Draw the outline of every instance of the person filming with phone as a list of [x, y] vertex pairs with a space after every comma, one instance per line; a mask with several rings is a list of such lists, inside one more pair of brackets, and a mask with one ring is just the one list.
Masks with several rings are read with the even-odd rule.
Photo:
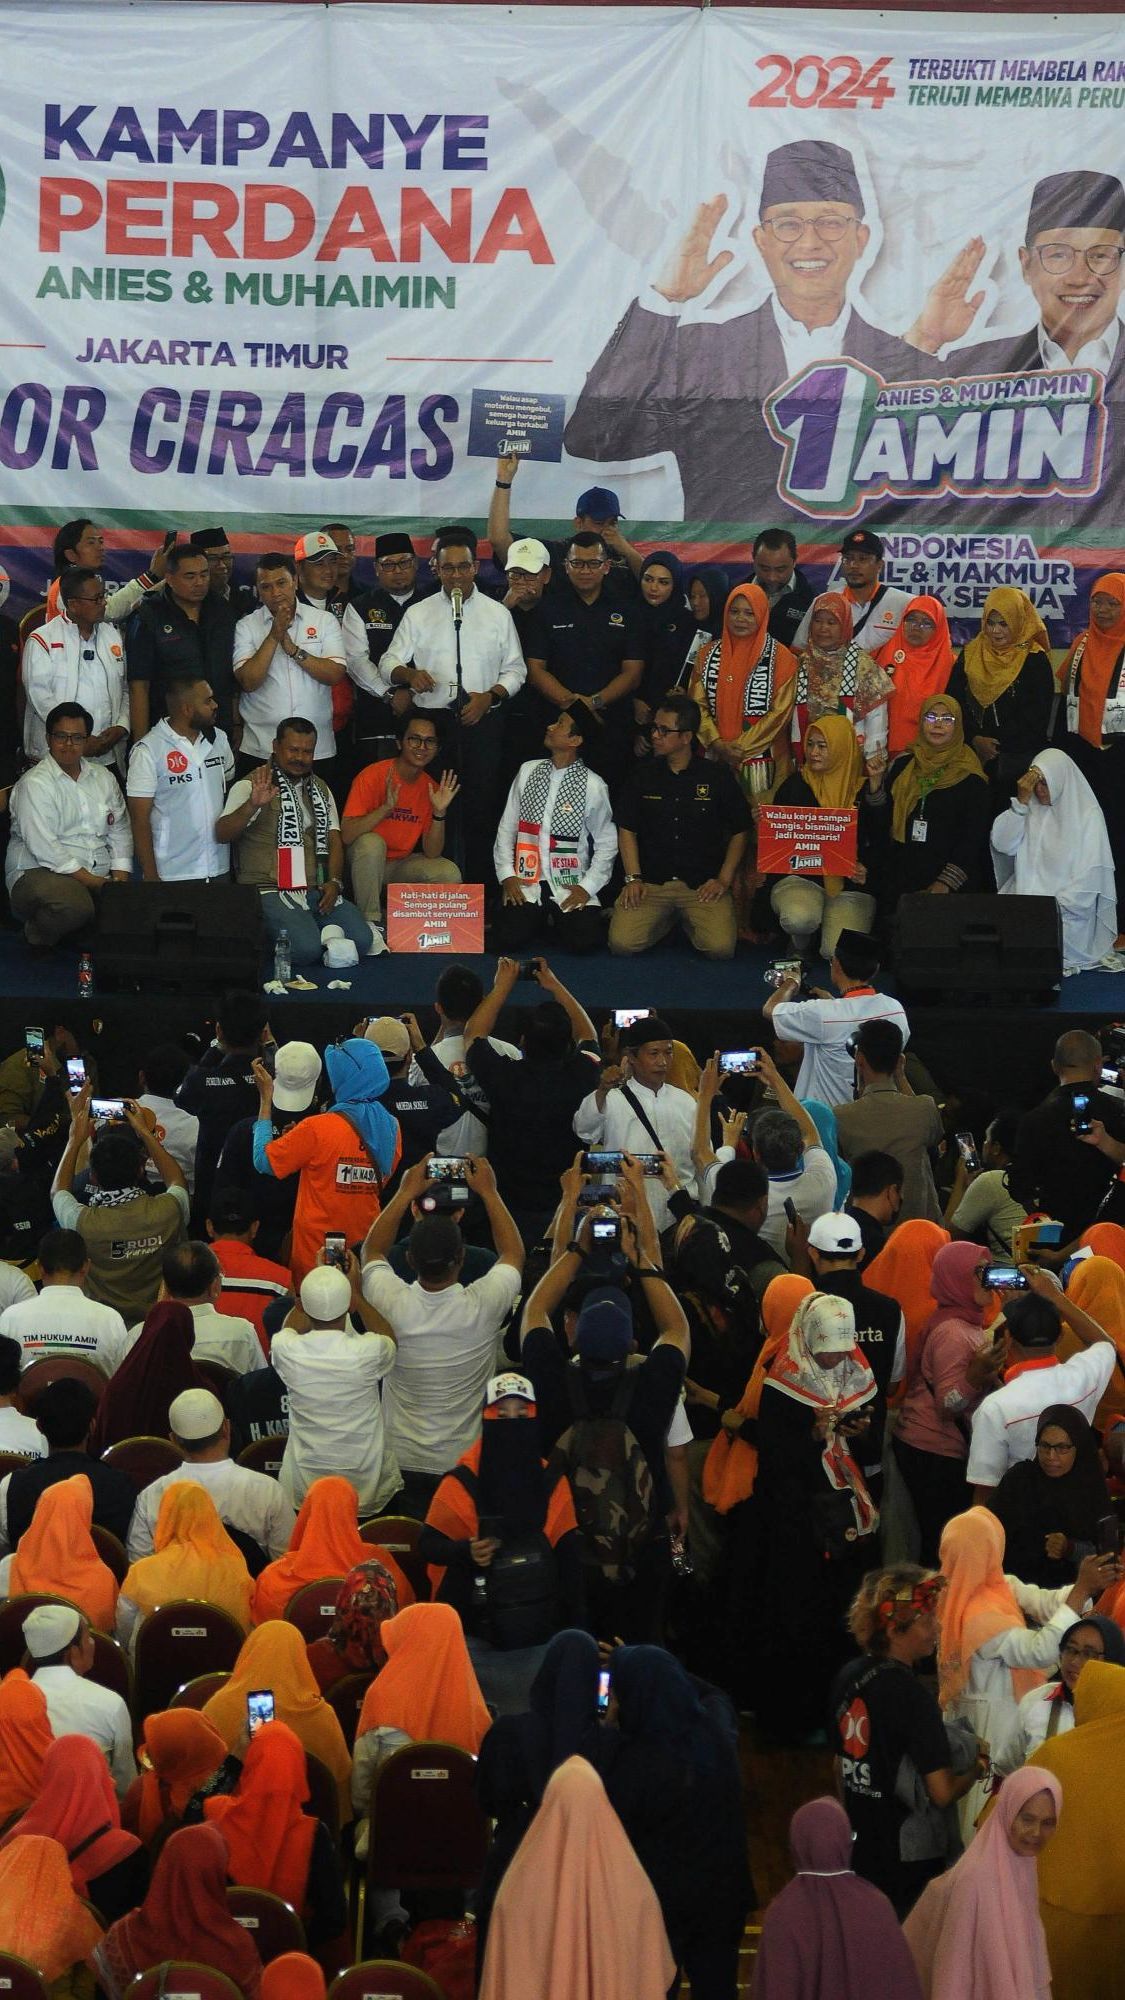
[[[976, 1503], [991, 1506], [993, 1492], [1013, 1465], [1035, 1458], [1037, 1425], [1044, 1410], [1064, 1403], [1091, 1421], [1117, 1364], [1117, 1352], [1112, 1336], [1088, 1315], [1049, 1272], [1030, 1265], [1015, 1267], [988, 1266], [982, 1281], [1005, 1294], [1004, 1321], [1008, 1337], [1007, 1367], [1002, 1385], [985, 1398], [974, 1414], [967, 1475]], [[1080, 1350], [1065, 1361], [1058, 1361], [1057, 1348], [1065, 1327], [1076, 1337]]]
[[[691, 1094], [666, 1081], [674, 1059], [674, 1040], [670, 1026], [656, 1015], [640, 1018], [621, 1034], [622, 1054], [620, 1062], [604, 1069], [599, 1083], [579, 1105], [574, 1118], [574, 1131], [588, 1148], [633, 1155], [664, 1154], [672, 1163], [680, 1186], [693, 1195], [698, 1191], [693, 1156], [697, 1102]], [[669, 1221], [668, 1196], [661, 1179], [649, 1175], [643, 1186], [659, 1230]]]

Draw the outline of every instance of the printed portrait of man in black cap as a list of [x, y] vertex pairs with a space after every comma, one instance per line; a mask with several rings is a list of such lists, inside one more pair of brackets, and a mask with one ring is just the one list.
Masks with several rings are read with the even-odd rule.
[[1021, 273], [1038, 307], [1037, 323], [1021, 333], [991, 338], [953, 351], [946, 359], [947, 372], [958, 376], [1075, 367], [1093, 367], [1107, 376], [1119, 374], [1125, 361], [1119, 315], [1125, 247], [1125, 188], [1116, 176], [1090, 171], [1073, 171], [1050, 175], [1036, 183], [1030, 201], [1025, 240], [1018, 250]]
[[234, 579], [234, 553], [223, 525], [192, 531], [189, 539], [192, 548], [205, 554], [209, 563], [209, 595], [230, 607], [236, 620], [258, 608], [258, 597], [252, 585]]
[[852, 152], [827, 140], [810, 139], [778, 146], [766, 158], [753, 240], [772, 285], [760, 306], [722, 318], [688, 316], [736, 258], [730, 248], [713, 248], [728, 206], [725, 194], [703, 203], [646, 296], [634, 301], [588, 376], [564, 435], [568, 451], [589, 461], [617, 463], [674, 451], [682, 480], [685, 519], [763, 522], [777, 506], [776, 480], [781, 451], [762, 418], [763, 399], [810, 362], [849, 356], [891, 381], [932, 374], [932, 360], [900, 338], [871, 325], [854, 303], [854, 279], [871, 239], [866, 203]]

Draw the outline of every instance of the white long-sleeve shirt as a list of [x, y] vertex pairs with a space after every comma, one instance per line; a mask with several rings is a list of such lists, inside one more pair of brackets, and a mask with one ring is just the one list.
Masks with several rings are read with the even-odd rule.
[[68, 1665], [55, 1665], [34, 1670], [32, 1678], [46, 1699], [49, 1721], [53, 1735], [80, 1734], [90, 1737], [105, 1754], [118, 1798], [123, 1797], [136, 1776], [132, 1726], [128, 1708], [121, 1696], [77, 1674]]
[[311, 598], [303, 591], [298, 603], [315, 611], [334, 616], [340, 628], [343, 642], [343, 653], [349, 678], [356, 684], [375, 694], [379, 691], [376, 670], [370, 658], [365, 627], [354, 605], [349, 601], [339, 610], [329, 614], [327, 600]]
[[101, 876], [131, 868], [133, 849], [131, 828], [124, 800], [116, 780], [99, 764], [82, 761], [77, 779], [65, 774], [52, 757], [46, 756], [18, 781], [10, 796], [11, 831], [4, 874], [8, 888], [28, 871], [41, 867], [60, 874], [73, 874], [83, 869]]
[[[442, 591], [408, 607], [379, 664], [380, 692], [392, 692], [392, 669], [410, 664], [430, 674], [436, 683], [432, 690], [414, 692], [413, 703], [419, 709], [448, 708], [456, 698], [456, 637], [449, 597]], [[474, 588], [464, 599], [461, 633], [462, 686], [466, 697], [502, 684], [511, 698], [526, 680], [526, 667], [515, 626], [509, 610]]]
[[[643, 1108], [660, 1141], [660, 1147], [673, 1162], [682, 1187], [692, 1194], [698, 1192], [691, 1154], [696, 1118], [696, 1100], [691, 1094], [667, 1083], [655, 1092], [632, 1078], [628, 1086]], [[575, 1132], [587, 1148], [626, 1151], [633, 1154], [654, 1152], [653, 1140], [618, 1087], [608, 1092], [604, 1111], [598, 1110], [596, 1092], [591, 1092], [579, 1106], [573, 1121]], [[645, 1188], [658, 1230], [664, 1228], [668, 1220], [668, 1197], [660, 1180], [646, 1177]]]
[[[95, 736], [112, 727], [129, 728], [129, 714], [123, 636], [113, 623], [99, 622], [87, 639], [62, 611], [31, 634], [23, 650], [21, 674], [26, 701], [23, 734], [23, 748], [28, 759], [39, 760], [47, 755], [46, 717], [57, 704], [78, 702], [90, 713]], [[111, 747], [92, 760], [105, 765], [114, 762], [115, 752]]]
[[[277, 723], [291, 716], [304, 717], [317, 728], [316, 760], [324, 760], [334, 755], [335, 745], [332, 724], [332, 686], [309, 675], [279, 644], [274, 649], [265, 678], [255, 689], [238, 693], [239, 712], [244, 731], [242, 753], [264, 761], [270, 758]], [[300, 602], [286, 634], [295, 645], [317, 658], [346, 664], [344, 637], [338, 620], [326, 610]], [[238, 621], [234, 637], [233, 666], [235, 671], [256, 653], [271, 629], [272, 617], [263, 606]]]
[[[562, 904], [571, 888], [581, 887], [595, 905], [609, 878], [617, 855], [617, 836], [608, 791], [602, 779], [592, 772], [587, 772], [584, 826], [577, 833], [577, 866], [571, 880], [551, 884], [550, 839], [557, 795], [564, 776], [563, 770], [552, 769], [538, 840], [539, 882], [522, 890], [526, 901], [536, 901], [541, 884], [550, 887], [555, 903]], [[522, 764], [513, 782], [498, 828], [492, 856], [497, 877], [501, 883], [517, 873], [516, 847], [522, 793], [539, 759]], [[568, 838], [575, 837], [576, 829], [566, 828]]]

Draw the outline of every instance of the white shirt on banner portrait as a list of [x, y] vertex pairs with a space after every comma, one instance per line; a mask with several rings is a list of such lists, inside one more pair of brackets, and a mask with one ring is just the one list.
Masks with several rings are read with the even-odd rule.
[[201, 733], [194, 742], [172, 728], [166, 717], [135, 744], [128, 763], [127, 797], [153, 800], [151, 830], [159, 880], [208, 880], [229, 874], [230, 848], [215, 838], [214, 826], [223, 812], [226, 789], [234, 777], [235, 760], [225, 733], [217, 728], [211, 742]]
[[[378, 663], [382, 692], [393, 693], [392, 669], [411, 664], [433, 676], [434, 689], [416, 692], [412, 699], [418, 709], [449, 708], [456, 698], [456, 632], [449, 599], [443, 591], [410, 606]], [[510, 699], [526, 680], [526, 667], [514, 622], [506, 607], [483, 595], [478, 586], [464, 598], [461, 631], [462, 686], [465, 696], [484, 692], [498, 684], [506, 687]]]
[[556, 769], [547, 758], [523, 763], [512, 785], [496, 835], [493, 858], [497, 878], [501, 883], [515, 874], [526, 902], [535, 900], [545, 885], [558, 905], [562, 904], [573, 887], [583, 888], [594, 906], [609, 879], [617, 856], [617, 836], [606, 783], [579, 760], [565, 769]]
[[[124, 648], [121, 633], [112, 623], [99, 622], [87, 639], [62, 611], [30, 635], [23, 650], [21, 675], [26, 704], [23, 728], [23, 746], [26, 757], [34, 762], [47, 756], [46, 717], [60, 703], [79, 703], [91, 715], [93, 736], [115, 727], [128, 730], [129, 714]], [[117, 763], [117, 746], [104, 751], [89, 760], [108, 767]]]
[[[268, 761], [278, 722], [295, 715], [314, 723], [317, 733], [315, 759], [322, 762], [334, 755], [332, 687], [308, 675], [279, 645], [275, 649], [265, 678], [255, 690], [238, 692], [239, 711], [243, 725], [242, 754]], [[346, 663], [346, 648], [339, 622], [332, 613], [300, 602], [287, 633], [294, 643], [316, 657]], [[233, 666], [236, 670], [261, 647], [272, 625], [271, 615], [263, 606], [237, 622], [234, 637]]]
[[77, 779], [69, 777], [51, 757], [45, 757], [16, 783], [10, 797], [11, 830], [5, 868], [7, 888], [32, 869], [44, 868], [58, 874], [73, 874], [82, 869], [103, 876], [130, 868], [133, 856], [132, 834], [126, 806], [117, 782], [104, 767], [83, 759]]

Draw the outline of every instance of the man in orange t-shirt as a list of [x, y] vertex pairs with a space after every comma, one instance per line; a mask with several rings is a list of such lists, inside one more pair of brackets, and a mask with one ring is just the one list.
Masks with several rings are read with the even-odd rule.
[[460, 786], [454, 773], [447, 769], [437, 783], [428, 775], [440, 745], [433, 715], [410, 712], [396, 719], [397, 756], [365, 766], [352, 783], [344, 808], [340, 829], [350, 868], [354, 900], [369, 922], [378, 928], [382, 922], [383, 889], [386, 882], [456, 883], [461, 880], [459, 868], [443, 855], [446, 816]]

